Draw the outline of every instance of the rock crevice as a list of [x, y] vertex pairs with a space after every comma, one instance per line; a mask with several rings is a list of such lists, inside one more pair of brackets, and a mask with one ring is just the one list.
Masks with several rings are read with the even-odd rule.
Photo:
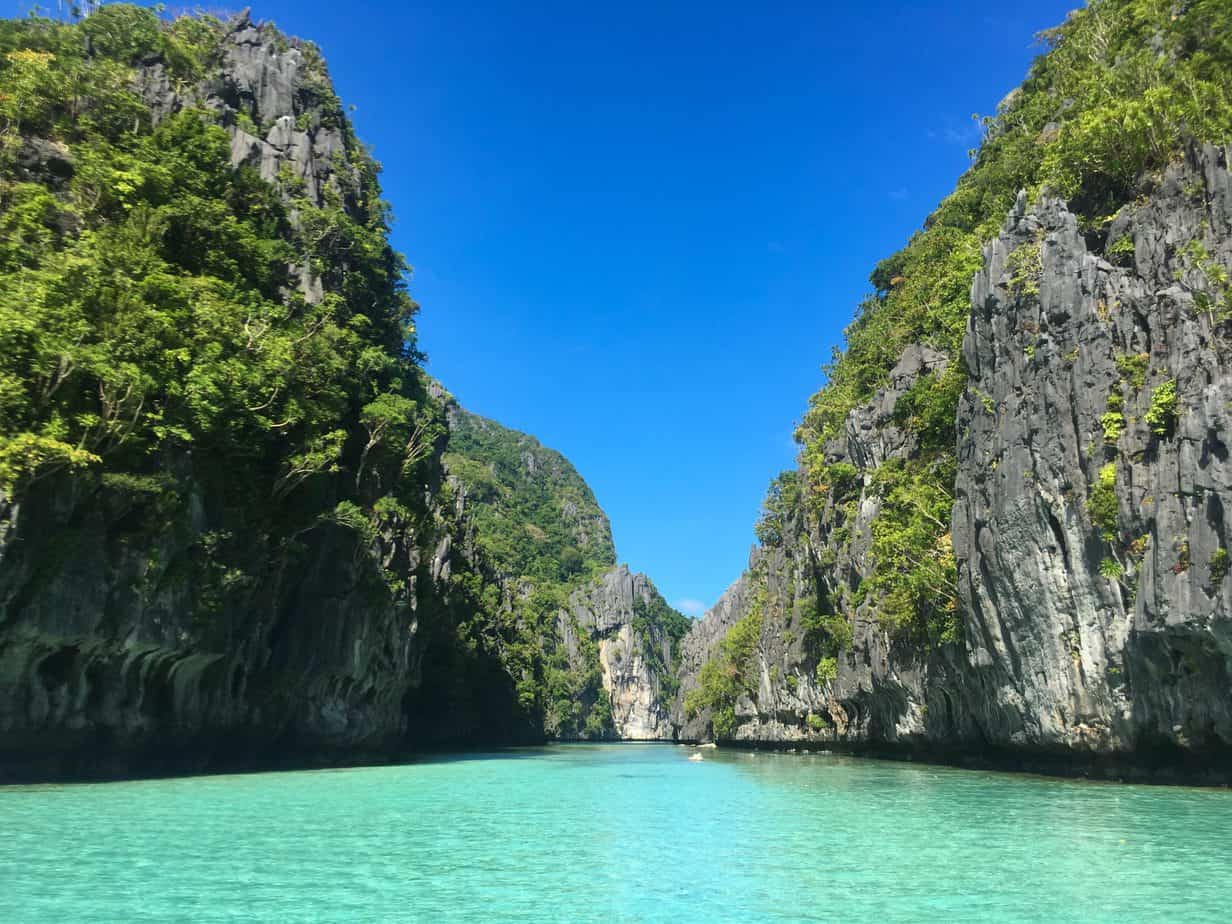
[[[760, 646], [747, 674], [760, 677], [736, 703], [732, 740], [773, 744], [796, 741], [911, 750], [951, 757], [998, 754], [1143, 766], [1163, 762], [1217, 765], [1232, 747], [1232, 705], [1225, 499], [1232, 495], [1226, 445], [1232, 396], [1226, 268], [1232, 265], [1232, 185], [1227, 150], [1196, 145], [1093, 238], [1060, 199], [1019, 196], [1000, 234], [988, 243], [975, 279], [962, 359], [969, 376], [959, 409], [952, 539], [957, 566], [961, 640], [928, 649], [904, 642], [878, 620], [873, 602], [850, 595], [869, 575], [870, 528], [881, 503], [869, 476], [889, 460], [911, 458], [917, 448], [894, 422], [895, 404], [922, 374], [943, 371], [948, 358], [922, 345], [910, 346], [875, 399], [850, 413], [844, 433], [826, 447], [826, 461], [852, 465], [856, 482], [847, 492], [832, 492], [816, 517], [797, 513], [779, 544], [755, 550], [747, 573], [686, 636], [676, 723], [682, 737], [701, 739], [714, 731], [708, 710], [688, 715], [683, 703], [730, 627], [752, 610], [758, 586], [765, 606]], [[850, 623], [852, 638], [829, 668], [801, 637], [798, 603], [815, 595]]]

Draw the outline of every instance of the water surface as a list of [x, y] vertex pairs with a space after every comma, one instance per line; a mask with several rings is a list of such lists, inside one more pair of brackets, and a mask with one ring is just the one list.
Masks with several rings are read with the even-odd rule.
[[621, 744], [556, 746], [425, 761], [411, 766], [0, 789], [0, 921], [381, 921], [406, 920], [595, 921], [998, 920], [1226, 920], [1232, 903], [1232, 792], [1082, 783], [827, 756], [711, 751], [698, 763], [683, 746]]

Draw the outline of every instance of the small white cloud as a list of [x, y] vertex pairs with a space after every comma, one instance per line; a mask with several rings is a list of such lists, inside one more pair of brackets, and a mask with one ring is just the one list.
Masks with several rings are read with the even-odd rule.
[[677, 600], [674, 605], [680, 611], [692, 617], [700, 617], [707, 609], [705, 602], [699, 600], [686, 598]]
[[947, 116], [942, 119], [940, 124], [925, 130], [926, 137], [931, 140], [970, 148], [980, 142], [983, 136], [983, 126], [975, 117], [964, 121]]
[[977, 143], [982, 135], [982, 130], [978, 122], [973, 121], [956, 125], [951, 124], [945, 128], [943, 136], [945, 141], [950, 144], [966, 146]]

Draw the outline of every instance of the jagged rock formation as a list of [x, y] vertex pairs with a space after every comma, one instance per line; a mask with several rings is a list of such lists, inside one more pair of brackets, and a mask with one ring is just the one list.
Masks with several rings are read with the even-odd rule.
[[334, 175], [352, 171], [345, 132], [350, 129], [316, 47], [284, 36], [271, 26], [253, 22], [247, 10], [228, 22], [213, 72], [199, 82], [185, 86], [177, 85], [163, 60], [144, 63], [135, 76], [142, 100], [156, 119], [162, 119], [191, 106], [219, 114], [231, 137], [232, 163], [256, 166], [262, 179], [273, 184], [281, 179], [284, 172], [305, 184], [305, 193], [312, 202], [323, 203], [325, 190], [334, 186]]
[[667, 605], [647, 577], [616, 565], [610, 525], [590, 489], [568, 460], [532, 437], [461, 409], [451, 397], [444, 395], [451, 435], [444, 461], [468, 510], [467, 548], [484, 564], [488, 585], [499, 589], [499, 601], [491, 606], [493, 622], [515, 626], [509, 649], [533, 653], [514, 664], [512, 672], [540, 678], [535, 685], [547, 735], [559, 738], [670, 738], [667, 710], [674, 692], [678, 643], [688, 621]]
[[[732, 626], [753, 610], [761, 586], [763, 622], [746, 692], [736, 701], [733, 740], [774, 743], [807, 740], [871, 748], [906, 747], [947, 757], [1013, 755], [1022, 761], [1062, 759], [1130, 766], [1193, 761], [1217, 768], [1232, 744], [1225, 504], [1232, 495], [1225, 444], [1232, 393], [1227, 336], [1228, 286], [1218, 268], [1232, 265], [1232, 184], [1227, 149], [1197, 146], [1102, 231], [1084, 234], [1063, 201], [1047, 198], [1032, 206], [1021, 196], [999, 236], [988, 244], [972, 289], [973, 306], [963, 353], [970, 378], [960, 409], [953, 543], [958, 563], [962, 640], [927, 653], [892, 638], [867, 600], [858, 603], [848, 592], [860, 584], [877, 498], [866, 489], [872, 468], [914, 451], [894, 424], [893, 407], [920, 374], [945, 358], [910, 348], [875, 401], [851, 413], [845, 435], [827, 448], [828, 460], [853, 464], [859, 475], [850, 493], [835, 490], [815, 523], [796, 517], [779, 546], [755, 550], [747, 573], [686, 637], [677, 722], [684, 738], [706, 737], [713, 710], [686, 713], [684, 699]], [[817, 677], [818, 653], [782, 642], [800, 630], [792, 602], [808, 598], [815, 581], [821, 594], [852, 614], [852, 636], [829, 677]]]
[[[1108, 230], [1107, 241], [1087, 241], [1064, 203], [1048, 198], [1032, 208], [1021, 198], [1000, 237], [991, 243], [973, 289], [973, 314], [963, 354], [972, 377], [963, 406], [954, 530], [970, 664], [981, 675], [972, 724], [992, 743], [1106, 753], [1164, 746], [1178, 751], [1217, 752], [1232, 747], [1232, 625], [1224, 580], [1228, 553], [1224, 506], [1232, 497], [1226, 444], [1232, 391], [1225, 284], [1207, 271], [1232, 264], [1232, 185], [1226, 151], [1206, 145], [1167, 171], [1146, 200], [1124, 209]], [[1040, 249], [1038, 281], [1015, 285], [1010, 262], [1021, 249]]]
[[[755, 611], [761, 614], [755, 661], [744, 670], [750, 682], [733, 704], [736, 720], [731, 740], [755, 742], [821, 741], [902, 741], [922, 733], [924, 666], [910, 642], [895, 642], [877, 615], [876, 600], [857, 599], [855, 591], [869, 575], [870, 528], [878, 513], [881, 498], [870, 482], [874, 471], [887, 461], [908, 458], [915, 450], [915, 436], [894, 423], [894, 407], [922, 375], [942, 372], [947, 358], [926, 346], [911, 346], [891, 372], [889, 387], [879, 390], [873, 401], [850, 412], [844, 433], [826, 447], [827, 461], [851, 465], [855, 473], [848, 484], [834, 487], [813, 524], [797, 510], [791, 511], [781, 541], [753, 549], [747, 570], [689, 632], [683, 643], [681, 689], [674, 715], [682, 737], [694, 740], [708, 736], [713, 717], [711, 709], [688, 710], [684, 704], [690, 691], [698, 688], [702, 666], [713, 660], [731, 626]], [[824, 632], [814, 621], [819, 610], [850, 614], [851, 641], [834, 652], [834, 677], [817, 676], [824, 645], [817, 637]]]
[[1227, 780], [1232, 738], [1226, 587], [1229, 557], [1225, 539], [1228, 325], [1232, 316], [1232, 232], [1228, 206], [1230, 13], [1226, 4], [1095, 0], [1044, 35], [1049, 48], [990, 118], [972, 165], [904, 248], [876, 265], [866, 298], [798, 429], [800, 467], [771, 483], [748, 572], [684, 642], [685, 666], [675, 720], [684, 735], [752, 742], [810, 741], [866, 750], [923, 753], [951, 760], [994, 759], [1051, 770], [1095, 769]]
[[[231, 463], [218, 441], [151, 441], [147, 456], [43, 472], [0, 494], [0, 779], [96, 776], [389, 759], [428, 745], [527, 742], [579, 730], [550, 726], [547, 688], [567, 697], [585, 679], [597, 735], [663, 735], [663, 687], [672, 683], [674, 647], [647, 579], [615, 568], [610, 528], [588, 487], [564, 458], [533, 440], [463, 411], [394, 346], [372, 344], [361, 380], [381, 361], [401, 371], [393, 396], [360, 397], [337, 412], [342, 429], [289, 458], [278, 420], [258, 438], [271, 444], [269, 459]], [[272, 323], [248, 315], [239, 356], [248, 361], [273, 323], [323, 309], [294, 343], [310, 339], [353, 298], [367, 311], [375, 297], [393, 298], [399, 263], [385, 241], [373, 166], [356, 142], [317, 51], [243, 15], [226, 24], [203, 21], [186, 32], [201, 60], [185, 65], [184, 46], [163, 43], [153, 15], [115, 5], [75, 27], [33, 24], [73, 43], [88, 29], [84, 61], [97, 51], [130, 68], [137, 97], [155, 127], [185, 113], [193, 130], [199, 110], [227, 132], [231, 168], [257, 203], [267, 183], [288, 209], [276, 253], [293, 253]], [[75, 147], [94, 140], [74, 134], [69, 143], [30, 135], [2, 166], [18, 179], [69, 197], [76, 165]], [[366, 235], [332, 259], [304, 243]], [[394, 457], [382, 456], [384, 433], [411, 415]], [[68, 242], [82, 227], [68, 209], [50, 218]], [[596, 659], [569, 673], [586, 639]], [[193, 138], [187, 156], [213, 143]]]
[[[703, 616], [692, 624], [681, 642], [680, 679], [678, 694], [672, 706], [672, 720], [676, 729], [676, 737], [688, 741], [705, 740], [709, 735], [713, 716], [710, 708], [686, 710], [684, 701], [689, 692], [698, 688], [700, 673], [705, 664], [718, 658], [722, 642], [735, 623], [750, 611], [749, 582], [747, 573], [729, 587]], [[754, 706], [751, 701], [746, 701], [740, 715], [742, 728], [753, 720], [755, 710], [746, 707]], [[755, 564], [760, 550], [753, 549], [751, 569]]]
[[596, 644], [603, 689], [610, 703], [613, 737], [628, 740], [667, 740], [675, 737], [669, 711], [673, 703], [681, 637], [686, 626], [683, 616], [672, 619], [663, 612], [669, 609], [647, 577], [622, 566], [602, 575], [591, 587], [578, 590], [570, 598], [568, 608], [557, 615], [556, 627], [574, 668], [581, 670], [586, 660], [582, 636]]
[[[323, 758], [386, 756], [405, 746], [403, 699], [418, 680], [424, 649], [421, 606], [438, 609], [453, 523], [435, 501], [417, 522], [392, 523], [358, 545], [353, 528], [322, 520], [289, 537], [250, 532], [209, 455], [168, 451], [161, 461], [171, 496], [115, 478], [52, 476], [0, 501], [0, 776], [104, 775]], [[299, 66], [300, 52], [244, 16], [226, 27], [216, 71], [193, 87], [169, 82], [163, 61], [147, 62], [136, 70], [138, 87], [156, 121], [192, 104], [217, 112], [232, 137], [233, 165], [243, 164], [255, 142], [234, 124], [241, 113], [253, 124], [271, 123], [260, 166], [268, 179], [286, 167], [318, 197], [339, 172], [355, 169], [337, 127], [345, 121], [322, 69], [308, 75]], [[386, 571], [406, 576], [401, 591], [386, 592]], [[305, 269], [304, 287], [321, 295], [321, 281]], [[289, 128], [295, 118], [308, 126], [303, 132]]]
[[[49, 486], [4, 509], [4, 539], [0, 557], [0, 760], [5, 776], [110, 775], [346, 755], [371, 756], [395, 752], [405, 727], [401, 700], [416, 679], [423, 651], [416, 608], [423, 598], [407, 600], [407, 610], [371, 602], [380, 582], [379, 557], [359, 553], [348, 530], [324, 526], [305, 542], [302, 554], [289, 561], [275, 549], [245, 550], [265, 557], [251, 589], [236, 603], [212, 609], [213, 575], [198, 573], [201, 541], [227, 520], [204, 485], [194, 488], [183, 514], [158, 535], [132, 534], [124, 523], [135, 514], [134, 504], [73, 486]], [[409, 536], [388, 536], [379, 541], [380, 556], [410, 573], [432, 553]]]
[[1228, 149], [1193, 140], [1226, 137], [1227, 11], [1219, 5], [1098, 0], [1051, 36], [1056, 50], [999, 109], [977, 162], [906, 249], [879, 265], [844, 354], [803, 423], [801, 469], [775, 481], [747, 571], [696, 625], [671, 610], [646, 578], [617, 566], [608, 520], [574, 467], [532, 438], [466, 412], [419, 368], [412, 321], [371, 160], [354, 137], [317, 51], [249, 19], [164, 22], [132, 6], [109, 5], [73, 27], [36, 19], [17, 27], [1, 81], [20, 76], [22, 98], [0, 140], [0, 200], [15, 231], [0, 236], [0, 668], [0, 778], [109, 775], [391, 758], [423, 746], [588, 738], [704, 738], [1016, 760], [1032, 767], [1193, 765], [1226, 779], [1232, 744], [1227, 526], [1232, 190]]

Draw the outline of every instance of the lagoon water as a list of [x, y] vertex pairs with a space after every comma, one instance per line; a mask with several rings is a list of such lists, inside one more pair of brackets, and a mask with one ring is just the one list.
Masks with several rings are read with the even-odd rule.
[[689, 749], [669, 745], [555, 745], [429, 760], [406, 766], [0, 789], [0, 921], [68, 921], [650, 921], [1143, 920], [1226, 920], [1232, 907], [1232, 792], [1071, 782], [832, 756], [706, 751], [703, 761], [689, 761]]

